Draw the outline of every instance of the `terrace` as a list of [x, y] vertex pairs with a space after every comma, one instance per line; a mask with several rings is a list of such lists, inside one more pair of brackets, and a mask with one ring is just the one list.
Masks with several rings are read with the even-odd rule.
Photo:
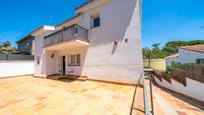
[[75, 81], [65, 80], [61, 81], [30, 77], [31, 76], [23, 76], [21, 77], [5, 78], [0, 80], [0, 115], [13, 114], [20, 114], [18, 115], [27, 114], [40, 114], [44, 115], [49, 114], [67, 114], [78, 115], [103, 114], [101, 115], [108, 114], [116, 114], [127, 115], [129, 114], [132, 102], [132, 98], [134, 93], [134, 86], [128, 86], [112, 84], [90, 81]]
[[[0, 114], [3, 115], [11, 114], [20, 115], [26, 114], [30, 115], [37, 114], [43, 115], [47, 114], [52, 115], [60, 115], [58, 114], [67, 115], [65, 114], [77, 115], [130, 115], [132, 105], [133, 103], [132, 115], [144, 115], [145, 113], [143, 97], [143, 87], [136, 87], [136, 92], [134, 104], [133, 99], [135, 88], [134, 86], [121, 85], [109, 83], [100, 82], [92, 81], [74, 81], [65, 79], [59, 80], [53, 80], [49, 79], [37, 78], [30, 76], [19, 76], [21, 77], [0, 78]], [[153, 91], [154, 111], [155, 115], [169, 115], [167, 114], [175, 115], [179, 114], [190, 115], [202, 115], [204, 112], [203, 106], [187, 98], [170, 91], [157, 86], [153, 84]], [[150, 89], [148, 85], [147, 86], [147, 90], [148, 96]], [[149, 84], [148, 81], [145, 84]]]

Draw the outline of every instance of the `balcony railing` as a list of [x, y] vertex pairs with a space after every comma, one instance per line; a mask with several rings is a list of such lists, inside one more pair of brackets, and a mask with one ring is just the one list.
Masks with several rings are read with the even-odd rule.
[[49, 35], [44, 37], [44, 47], [50, 46], [53, 45], [60, 43], [61, 43], [72, 40], [76, 39], [81, 40], [87, 42], [88, 42], [88, 30], [87, 30], [84, 28], [80, 26], [75, 24], [75, 25], [65, 28], [59, 31], [53, 33]]

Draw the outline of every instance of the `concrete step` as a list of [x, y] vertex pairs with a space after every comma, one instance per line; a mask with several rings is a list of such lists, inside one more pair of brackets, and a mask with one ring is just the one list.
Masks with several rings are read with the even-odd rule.
[[68, 79], [77, 80], [81, 81], [85, 81], [89, 78], [86, 76], [68, 76]]
[[46, 78], [56, 80], [64, 79], [77, 80], [81, 81], [85, 81], [89, 78], [86, 76], [77, 76], [71, 75], [73, 76], [68, 76], [62, 75], [64, 76], [58, 75], [52, 75], [54, 76], [50, 76]]

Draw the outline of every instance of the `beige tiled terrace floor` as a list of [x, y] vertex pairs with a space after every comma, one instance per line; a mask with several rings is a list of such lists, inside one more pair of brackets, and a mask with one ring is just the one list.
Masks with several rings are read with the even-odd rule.
[[6, 115], [10, 114], [19, 115], [30, 114], [53, 115], [57, 114], [64, 115], [112, 115], [110, 114], [117, 115], [128, 115], [130, 111], [131, 104], [134, 91], [134, 87], [129, 86], [119, 85], [104, 83], [88, 81], [81, 82], [79, 81], [65, 81], [67, 82], [51, 80], [47, 79], [35, 78], [28, 76], [23, 77], [16, 77], [10, 78], [0, 79], [0, 115]]

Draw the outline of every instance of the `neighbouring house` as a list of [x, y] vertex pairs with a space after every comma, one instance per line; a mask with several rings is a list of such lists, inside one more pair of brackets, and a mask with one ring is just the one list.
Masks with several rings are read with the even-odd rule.
[[26, 36], [16, 42], [18, 46], [18, 53], [28, 55], [33, 55], [33, 43], [34, 37], [30, 34]]
[[55, 26], [42, 26], [31, 32], [31, 36], [35, 37], [34, 45], [35, 65], [35, 76], [42, 77], [47, 77], [53, 75], [64, 75], [69, 74], [73, 75], [86, 76], [89, 78], [87, 79], [106, 81], [128, 83], [134, 84], [138, 83], [143, 74], [142, 48], [141, 43], [141, 14], [142, 10], [141, 4], [141, 0], [89, 0], [89, 1], [80, 6], [76, 10], [76, 16]]
[[200, 64], [204, 64], [204, 44], [199, 44], [201, 45], [184, 46], [178, 47], [178, 54], [173, 55], [166, 58], [166, 64], [167, 66], [171, 66], [173, 62], [174, 63], [178, 63], [185, 64], [189, 63]]

